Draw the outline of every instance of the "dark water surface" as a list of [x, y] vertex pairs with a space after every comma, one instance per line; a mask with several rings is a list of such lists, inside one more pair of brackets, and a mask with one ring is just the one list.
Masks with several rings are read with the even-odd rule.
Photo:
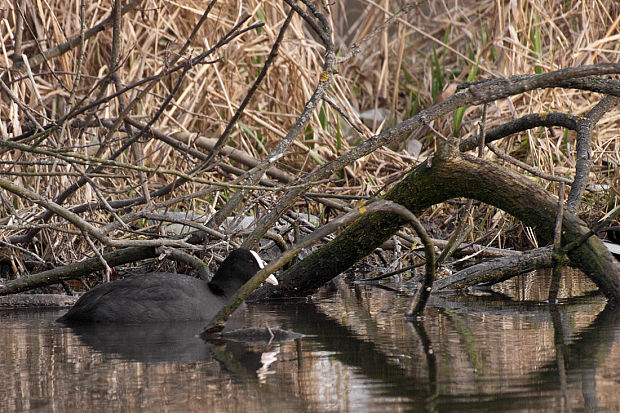
[[587, 293], [594, 287], [582, 277], [571, 273], [563, 278], [560, 304], [535, 303], [547, 289], [539, 278], [524, 277], [503, 285], [499, 292], [465, 296], [434, 296], [421, 327], [405, 321], [402, 316], [409, 299], [406, 294], [380, 288], [336, 282], [309, 300], [248, 306], [248, 325], [281, 328], [305, 334], [303, 339], [287, 342], [249, 345], [232, 342], [208, 344], [196, 337], [202, 325], [177, 323], [142, 327], [65, 327], [53, 321], [66, 310], [0, 310], [0, 412], [191, 412], [195, 411], [216, 412], [388, 412], [409, 411], [620, 412], [620, 311], [607, 307], [604, 298]]

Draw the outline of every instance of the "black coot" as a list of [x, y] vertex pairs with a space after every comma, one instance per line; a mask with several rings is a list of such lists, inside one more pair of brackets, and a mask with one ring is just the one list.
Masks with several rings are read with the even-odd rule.
[[[67, 323], [81, 322], [121, 323], [125, 324], [173, 321], [210, 320], [236, 291], [265, 265], [256, 252], [245, 249], [237, 249], [232, 251], [220, 266], [210, 283], [187, 275], [168, 273], [147, 273], [100, 285], [85, 293], [66, 314], [56, 321]], [[272, 284], [278, 284], [272, 274], [266, 281]]]

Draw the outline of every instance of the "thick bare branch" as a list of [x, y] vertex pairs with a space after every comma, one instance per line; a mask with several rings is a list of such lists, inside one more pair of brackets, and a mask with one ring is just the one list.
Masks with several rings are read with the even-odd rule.
[[[480, 82], [467, 84], [467, 89], [457, 93], [451, 97], [427, 109], [421, 111], [412, 117], [358, 145], [347, 153], [317, 169], [306, 177], [302, 182], [307, 182], [326, 178], [336, 171], [341, 169], [358, 159], [371, 153], [381, 146], [388, 145], [412, 133], [419, 128], [442, 116], [450, 114], [461, 106], [487, 103], [534, 89], [556, 87], [572, 78], [615, 73], [620, 73], [620, 64], [612, 63], [606, 63], [597, 65], [568, 68], [549, 73], [534, 75], [513, 76], [506, 79], [496, 79]], [[254, 245], [261, 235], [290, 207], [305, 190], [299, 189], [284, 194], [279, 201], [268, 213], [261, 217], [254, 232], [246, 241], [245, 245]], [[620, 97], [620, 83], [618, 83], [618, 94]]]

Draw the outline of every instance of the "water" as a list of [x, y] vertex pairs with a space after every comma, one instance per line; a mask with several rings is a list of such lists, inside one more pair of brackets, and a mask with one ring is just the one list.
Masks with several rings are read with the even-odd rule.
[[231, 342], [208, 344], [195, 337], [201, 326], [193, 323], [139, 327], [94, 327], [74, 329], [53, 322], [65, 310], [0, 310], [0, 412], [134, 412], [145, 411], [184, 412], [201, 411], [224, 412], [293, 412], [504, 411], [519, 412], [620, 411], [620, 317], [618, 309], [607, 308], [603, 298], [587, 292], [595, 288], [582, 277], [572, 275], [563, 278], [561, 301], [556, 305], [532, 302], [545, 291], [544, 283], [527, 277], [504, 284], [497, 292], [468, 296], [434, 296], [421, 328], [404, 320], [402, 314], [410, 298], [404, 293], [380, 288], [335, 282], [311, 299], [249, 306], [247, 316], [248, 325], [277, 327], [306, 334], [304, 338], [291, 342], [248, 345]]

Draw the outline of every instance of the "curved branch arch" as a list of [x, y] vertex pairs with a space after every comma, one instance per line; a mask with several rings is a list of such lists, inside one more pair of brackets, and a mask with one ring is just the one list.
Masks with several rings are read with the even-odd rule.
[[[432, 205], [457, 197], [472, 198], [497, 207], [509, 213], [535, 229], [537, 234], [546, 242], [552, 241], [556, 212], [557, 198], [526, 178], [506, 168], [466, 154], [459, 153], [456, 147], [446, 144], [436, 155], [417, 167], [402, 181], [386, 194], [385, 198], [403, 205], [417, 215]], [[402, 219], [394, 214], [379, 212], [374, 214], [362, 217], [341, 233], [336, 239], [320, 248], [284, 273], [281, 278], [281, 290], [277, 295], [308, 294], [370, 253], [396, 232], [404, 223]], [[620, 265], [602, 244], [598, 238], [593, 236], [568, 254], [572, 264], [587, 274], [611, 301], [620, 303]], [[564, 246], [588, 233], [588, 227], [574, 214], [564, 213], [562, 241]]]

